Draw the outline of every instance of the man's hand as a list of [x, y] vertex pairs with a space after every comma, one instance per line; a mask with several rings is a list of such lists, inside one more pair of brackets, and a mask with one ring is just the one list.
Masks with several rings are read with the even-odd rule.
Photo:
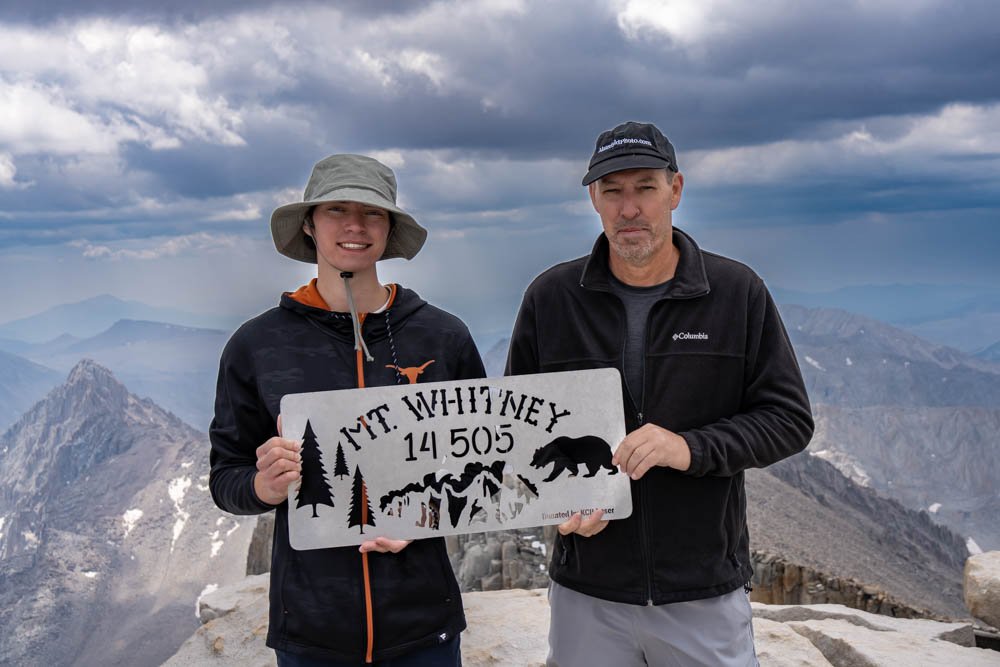
[[560, 534], [564, 536], [575, 533], [585, 537], [590, 537], [599, 533], [607, 526], [609, 520], [602, 520], [604, 510], [597, 510], [584, 520], [580, 512], [573, 514], [570, 519], [558, 525], [558, 530]]
[[277, 424], [279, 436], [270, 438], [256, 450], [257, 461], [256, 466], [258, 470], [253, 479], [254, 490], [260, 500], [271, 505], [278, 505], [288, 497], [288, 484], [301, 479], [301, 467], [300, 441], [281, 438], [281, 418], [279, 414]]
[[408, 546], [412, 540], [396, 540], [384, 537], [379, 537], [372, 541], [365, 541], [360, 545], [359, 550], [362, 553], [372, 552], [385, 553], [398, 553]]
[[612, 457], [612, 464], [619, 466], [620, 470], [630, 476], [634, 480], [639, 480], [652, 466], [662, 466], [684, 471], [690, 467], [691, 461], [690, 450], [684, 438], [673, 432], [653, 424], [646, 424], [625, 437]]

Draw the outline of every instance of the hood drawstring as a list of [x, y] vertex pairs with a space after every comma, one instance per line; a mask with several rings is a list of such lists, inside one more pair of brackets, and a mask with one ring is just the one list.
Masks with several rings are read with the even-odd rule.
[[340, 272], [340, 275], [344, 281], [353, 325], [355, 344], [354, 350], [363, 350], [366, 360], [370, 362], [374, 360], [367, 347], [361, 334], [361, 325], [358, 316], [350, 284], [350, 280], [353, 276], [353, 272]]

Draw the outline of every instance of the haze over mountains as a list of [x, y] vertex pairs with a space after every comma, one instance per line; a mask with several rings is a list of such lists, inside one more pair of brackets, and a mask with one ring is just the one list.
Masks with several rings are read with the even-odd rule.
[[966, 285], [928, 285], [868, 285], [843, 288], [828, 292], [808, 292], [778, 288], [773, 289], [774, 298], [781, 304], [795, 304], [812, 308], [831, 308], [852, 312], [899, 327], [922, 338], [975, 355], [986, 355], [986, 348], [1000, 344], [1000, 288]]

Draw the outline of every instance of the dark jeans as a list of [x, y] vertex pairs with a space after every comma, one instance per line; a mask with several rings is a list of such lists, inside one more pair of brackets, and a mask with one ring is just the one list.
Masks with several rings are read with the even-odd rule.
[[[381, 667], [461, 667], [460, 635], [456, 635], [451, 640], [386, 660], [373, 663]], [[276, 650], [277, 661], [278, 667], [362, 667], [366, 664], [362, 662], [355, 663], [312, 658], [295, 654], [280, 650]]]

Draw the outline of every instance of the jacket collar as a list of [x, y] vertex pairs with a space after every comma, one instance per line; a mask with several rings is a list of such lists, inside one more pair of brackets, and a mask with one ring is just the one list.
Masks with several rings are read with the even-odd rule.
[[[353, 340], [353, 326], [350, 314], [346, 312], [329, 311], [314, 285], [310, 283], [293, 292], [286, 292], [281, 295], [280, 306], [285, 309], [298, 314], [320, 325], [324, 330], [341, 338]], [[396, 284], [394, 297], [388, 309], [380, 313], [365, 313], [362, 328], [365, 340], [379, 340], [387, 335], [386, 323], [391, 321], [394, 332], [412, 315], [427, 303], [413, 291]]]
[[[673, 226], [673, 242], [680, 252], [677, 268], [666, 293], [666, 298], [692, 298], [709, 294], [710, 287], [701, 250], [690, 236]], [[586, 260], [579, 283], [586, 288], [606, 291], [610, 290], [611, 273], [609, 263], [609, 243], [603, 232], [597, 239], [589, 256]]]

